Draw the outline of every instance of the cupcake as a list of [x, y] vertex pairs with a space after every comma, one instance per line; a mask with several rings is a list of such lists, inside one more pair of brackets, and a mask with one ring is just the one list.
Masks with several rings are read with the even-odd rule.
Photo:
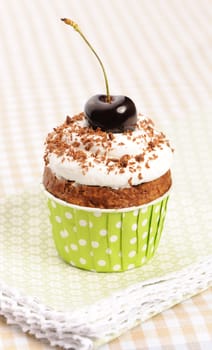
[[[47, 136], [45, 146], [43, 184], [47, 197], [53, 236], [59, 256], [66, 262], [76, 267], [92, 271], [103, 272], [113, 272], [124, 271], [141, 266], [152, 258], [158, 246], [163, 228], [169, 195], [172, 182], [170, 169], [173, 156], [173, 151], [166, 136], [155, 128], [153, 121], [149, 118], [137, 113], [134, 102], [128, 97], [107, 95], [96, 95], [90, 98], [85, 105], [84, 111], [72, 117], [68, 116], [62, 124], [54, 128]], [[63, 18], [64, 23], [74, 26], [72, 21]]]

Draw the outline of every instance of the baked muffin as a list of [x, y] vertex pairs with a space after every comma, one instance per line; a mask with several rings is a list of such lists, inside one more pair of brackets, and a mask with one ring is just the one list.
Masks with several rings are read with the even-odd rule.
[[67, 117], [64, 123], [56, 128], [47, 136], [44, 160], [45, 164], [43, 182], [47, 195], [54, 240], [60, 257], [73, 266], [89, 270], [101, 272], [110, 272], [125, 271], [132, 268], [141, 266], [153, 257], [158, 245], [163, 227], [172, 180], [170, 169], [173, 151], [168, 141], [163, 133], [155, 130], [152, 120], [139, 114], [134, 131], [128, 130], [121, 133], [111, 133], [90, 127], [83, 112], [71, 118]]
[[128, 96], [110, 96], [107, 79], [104, 67], [99, 57], [80, 30], [77, 24], [68, 19], [62, 19], [66, 24], [70, 25], [82, 36], [97, 58], [104, 73], [106, 88], [106, 95], [94, 95], [85, 104], [84, 112], [72, 117], [68, 116], [63, 124], [55, 128], [48, 134], [45, 144], [43, 183], [48, 202], [54, 240], [59, 256], [65, 261], [73, 266], [89, 270], [101, 272], [110, 272], [125, 271], [132, 268], [141, 266], [153, 257], [158, 245], [163, 227], [172, 180], [170, 169], [173, 151], [165, 135], [161, 132], [156, 130], [151, 119], [138, 114], [134, 103]]

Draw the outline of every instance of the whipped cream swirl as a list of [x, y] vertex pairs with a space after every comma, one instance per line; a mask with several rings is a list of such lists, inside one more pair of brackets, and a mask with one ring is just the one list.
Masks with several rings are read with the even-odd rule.
[[141, 115], [138, 116], [138, 121], [134, 131], [127, 131], [123, 133], [108, 133], [104, 132], [99, 129], [95, 130], [89, 127], [83, 113], [82, 113], [71, 118], [67, 117], [65, 122], [60, 126], [56, 127], [52, 132], [48, 134], [46, 141], [46, 146], [44, 159], [46, 164], [58, 178], [62, 178], [80, 184], [95, 186], [105, 186], [113, 188], [125, 188], [153, 180], [165, 174], [170, 168], [173, 156], [173, 151], [165, 135], [161, 132], [156, 130], [152, 120]]

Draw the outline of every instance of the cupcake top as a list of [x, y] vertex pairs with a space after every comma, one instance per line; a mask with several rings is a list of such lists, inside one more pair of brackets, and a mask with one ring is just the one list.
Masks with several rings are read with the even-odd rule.
[[63, 124], [55, 128], [48, 134], [45, 145], [45, 154], [44, 158], [46, 166], [50, 168], [56, 177], [75, 182], [77, 184], [96, 186], [105, 186], [113, 188], [125, 188], [153, 180], [165, 174], [170, 168], [173, 156], [173, 151], [165, 135], [161, 132], [156, 130], [151, 119], [138, 114], [138, 120], [134, 131], [129, 130], [122, 133], [115, 133], [105, 132], [100, 129], [95, 130], [89, 126], [83, 112], [81, 114], [71, 117], [68, 116]]

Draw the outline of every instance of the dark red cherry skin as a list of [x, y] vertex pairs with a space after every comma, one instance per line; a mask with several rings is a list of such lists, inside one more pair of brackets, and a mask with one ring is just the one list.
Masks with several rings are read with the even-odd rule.
[[94, 129], [100, 128], [103, 131], [115, 133], [120, 133], [129, 130], [134, 130], [137, 122], [137, 113], [135, 105], [133, 101], [129, 97], [120, 95], [121, 96], [110, 96], [110, 102], [107, 102], [107, 98], [106, 95], [94, 95], [86, 102], [84, 112], [89, 125]]

